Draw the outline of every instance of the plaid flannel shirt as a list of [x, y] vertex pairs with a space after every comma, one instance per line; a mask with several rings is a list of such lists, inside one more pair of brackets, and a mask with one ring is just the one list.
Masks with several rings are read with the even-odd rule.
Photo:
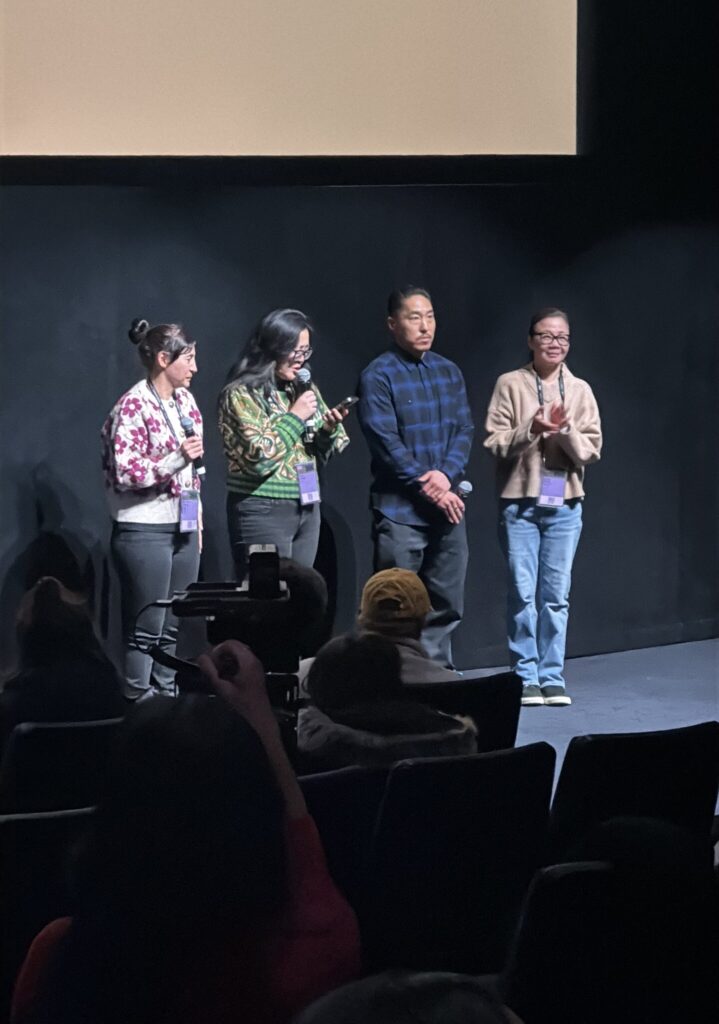
[[416, 525], [426, 525], [444, 517], [422, 495], [418, 478], [431, 469], [442, 471], [454, 486], [462, 479], [468, 458], [474, 429], [462, 374], [454, 363], [432, 351], [426, 352], [419, 361], [396, 346], [375, 359], [361, 374], [358, 392], [360, 399], [358, 410], [359, 420], [371, 453], [372, 482], [370, 505], [395, 522]]

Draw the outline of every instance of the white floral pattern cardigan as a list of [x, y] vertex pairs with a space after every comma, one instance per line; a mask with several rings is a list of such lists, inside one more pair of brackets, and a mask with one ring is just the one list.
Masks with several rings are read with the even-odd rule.
[[[154, 505], [161, 499], [179, 514], [179, 497], [183, 487], [190, 485], [199, 490], [200, 480], [190, 468], [183, 474], [186, 464], [179, 449], [181, 440], [173, 436], [157, 399], [149, 388], [147, 380], [141, 380], [121, 397], [110, 412], [102, 428], [102, 461], [106, 491], [113, 519], [120, 508], [124, 511], [119, 517], [126, 519], [133, 506]], [[197, 436], [202, 436], [202, 417], [190, 390], [180, 388], [173, 394], [178, 414], [193, 419]], [[159, 521], [166, 520], [166, 515], [161, 515]]]

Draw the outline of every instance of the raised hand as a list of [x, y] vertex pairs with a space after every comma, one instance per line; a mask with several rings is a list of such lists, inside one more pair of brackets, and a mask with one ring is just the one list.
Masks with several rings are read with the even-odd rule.
[[561, 431], [568, 430], [570, 426], [570, 421], [567, 415], [565, 407], [560, 400], [555, 401], [550, 409], [549, 416], [550, 421], [554, 424], [555, 431]]
[[278, 730], [277, 722], [271, 707], [265, 684], [265, 674], [262, 664], [249, 647], [237, 640], [227, 640], [213, 649], [209, 655], [203, 653], [198, 660], [198, 665], [216, 693], [241, 714], [255, 730], [263, 741], [274, 737]]
[[333, 407], [324, 414], [322, 429], [330, 432], [348, 416], [350, 410], [346, 407]]
[[533, 435], [553, 434], [557, 432], [557, 428], [551, 418], [551, 411], [547, 413], [544, 406], [540, 406], [535, 414], [530, 428]]
[[571, 425], [563, 403], [557, 399], [548, 410], [540, 406], [532, 421], [531, 433], [535, 435], [549, 434], [554, 435], [561, 431], [567, 431]]
[[180, 445], [180, 450], [188, 464], [198, 458], [202, 458], [204, 453], [203, 442], [201, 438], [197, 435], [193, 435], [184, 439]]
[[202, 655], [198, 660], [198, 665], [217, 695], [225, 700], [246, 719], [255, 731], [263, 744], [283, 796], [288, 818], [299, 819], [308, 814], [305, 801], [282, 743], [278, 723], [270, 704], [265, 684], [264, 669], [254, 653], [244, 644], [236, 640], [228, 640], [215, 647], [209, 655]]
[[310, 419], [317, 413], [317, 397], [313, 390], [309, 390], [302, 393], [289, 408], [289, 411], [305, 422]]

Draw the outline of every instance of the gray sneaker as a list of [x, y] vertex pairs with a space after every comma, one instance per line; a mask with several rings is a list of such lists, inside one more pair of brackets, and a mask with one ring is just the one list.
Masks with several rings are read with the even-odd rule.
[[567, 694], [566, 689], [562, 686], [554, 684], [550, 684], [542, 687], [540, 692], [543, 696], [543, 703], [548, 706], [567, 706], [572, 704], [571, 697]]
[[524, 684], [520, 703], [524, 706], [540, 706], [546, 702], [541, 689], [537, 684]]

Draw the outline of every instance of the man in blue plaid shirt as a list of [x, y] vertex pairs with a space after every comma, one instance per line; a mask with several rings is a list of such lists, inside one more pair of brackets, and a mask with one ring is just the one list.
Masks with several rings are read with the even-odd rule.
[[370, 450], [373, 480], [370, 503], [373, 512], [374, 570], [397, 567], [415, 570], [426, 585], [433, 606], [421, 638], [431, 658], [451, 667], [451, 634], [462, 618], [468, 552], [463, 502], [454, 489], [464, 475], [474, 431], [462, 373], [454, 363], [431, 351], [436, 326], [431, 297], [425, 289], [411, 286], [393, 292], [389, 297], [387, 325], [394, 341], [392, 348], [372, 361], [360, 376], [358, 417]]

